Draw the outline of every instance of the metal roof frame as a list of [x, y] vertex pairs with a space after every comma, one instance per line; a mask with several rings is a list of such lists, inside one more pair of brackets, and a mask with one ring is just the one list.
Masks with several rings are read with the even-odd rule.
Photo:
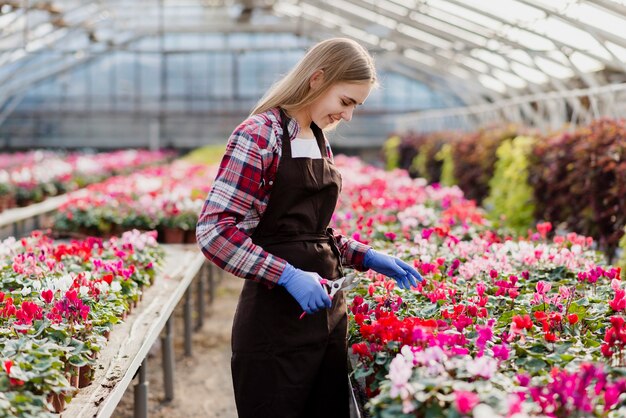
[[[243, 32], [292, 32], [316, 40], [324, 38], [323, 34], [356, 38], [375, 51], [379, 51], [379, 62], [384, 67], [420, 81], [435, 89], [457, 96], [469, 104], [479, 104], [530, 93], [538, 94], [550, 91], [565, 92], [572, 86], [568, 78], [575, 78], [593, 89], [607, 83], [600, 75], [585, 71], [576, 63], [579, 56], [608, 69], [626, 73], [626, 62], [609, 47], [609, 43], [626, 50], [626, 37], [581, 20], [574, 14], [568, 14], [569, 7], [577, 7], [581, 2], [573, 1], [559, 9], [539, 0], [507, 0], [512, 3], [536, 10], [543, 19], [557, 19], [570, 27], [590, 34], [602, 49], [597, 51], [568, 43], [533, 28], [532, 23], [516, 19], [505, 19], [498, 9], [483, 7], [479, 1], [447, 0], [448, 9], [438, 0], [170, 0], [134, 1], [131, 9], [123, 9], [124, 0], [106, 2], [83, 0], [65, 2], [69, 7], [64, 9], [59, 2], [13, 2], [15, 18], [4, 21], [7, 30], [0, 32], [0, 45], [13, 37], [17, 45], [0, 50], [0, 59], [21, 51], [29, 46], [18, 44], [20, 39], [28, 41], [30, 26], [19, 27], [21, 17], [27, 20], [29, 11], [49, 12], [50, 22], [40, 21], [38, 28], [55, 20], [58, 24], [44, 35], [65, 30], [55, 40], [37, 46], [43, 48], [62, 44], [75, 35], [87, 36], [91, 43], [81, 50], [66, 50], [67, 56], [77, 52], [81, 59], [69, 59], [59, 62], [34, 76], [31, 70], [38, 65], [34, 54], [20, 57], [20, 69], [0, 80], [0, 103], [16, 95], [36, 82], [80, 64], [100, 54], [125, 48], [135, 40], [162, 33]], [[585, 0], [588, 5], [626, 20], [626, 5], [612, 0]], [[546, 72], [544, 63], [569, 71], [571, 76], [541, 78]], [[544, 38], [553, 48], [529, 47], [527, 39], [519, 38], [520, 34]], [[139, 25], [135, 10], [149, 9], [150, 17], [159, 16], [145, 25]], [[96, 7], [93, 12], [82, 17], [71, 18], [73, 12], [88, 7]], [[196, 16], [194, 9], [206, 10], [209, 15], [220, 16], [205, 24], [204, 16]], [[165, 22], [163, 13], [174, 9], [181, 12]], [[576, 110], [581, 104], [565, 94], [564, 99]], [[536, 111], [530, 107], [522, 111], [532, 117]], [[455, 13], [456, 9], [469, 11], [467, 16]], [[504, 89], [493, 87], [489, 80], [499, 83]], [[501, 22], [498, 27], [489, 27], [489, 22]], [[295, 14], [284, 13], [289, 7]]]

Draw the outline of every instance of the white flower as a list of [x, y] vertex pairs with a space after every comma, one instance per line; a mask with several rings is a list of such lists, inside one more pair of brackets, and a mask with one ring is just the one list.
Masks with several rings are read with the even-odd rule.
[[85, 286], [80, 286], [79, 290], [80, 296], [87, 296], [89, 292], [89, 287]]
[[30, 287], [24, 287], [21, 291], [21, 295], [23, 296], [27, 296], [31, 294], [32, 291]]
[[69, 274], [61, 277], [57, 279], [55, 283], [54, 282], [55, 289], [60, 291], [63, 293], [70, 289], [74, 281], [74, 278], [70, 275]]
[[107, 282], [101, 281], [103, 282], [98, 282], [93, 285], [102, 293], [106, 293], [108, 292], [110, 287], [109, 286]]
[[493, 376], [497, 369], [497, 360], [486, 356], [484, 356], [471, 360], [467, 362], [467, 370], [471, 375], [482, 377], [486, 379], [490, 379]]
[[482, 404], [480, 404], [476, 405], [472, 411], [473, 415], [474, 418], [501, 418], [501, 415], [495, 413], [495, 411], [489, 405], [480, 403]]
[[113, 281], [110, 286], [111, 291], [114, 292], [120, 292], [122, 288], [120, 283], [117, 281]]

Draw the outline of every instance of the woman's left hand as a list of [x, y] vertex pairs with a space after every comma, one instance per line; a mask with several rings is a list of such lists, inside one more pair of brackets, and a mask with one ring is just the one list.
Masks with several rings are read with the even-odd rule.
[[421, 282], [423, 279], [421, 275], [412, 267], [398, 258], [386, 255], [371, 249], [365, 254], [364, 267], [373, 269], [375, 271], [395, 279], [398, 285], [402, 289], [410, 289], [411, 286], [417, 286], [416, 280]]

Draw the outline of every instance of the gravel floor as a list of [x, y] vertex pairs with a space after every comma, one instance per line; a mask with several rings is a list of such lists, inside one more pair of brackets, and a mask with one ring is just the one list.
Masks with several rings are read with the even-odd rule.
[[[232, 322], [239, 293], [244, 281], [227, 275], [219, 282], [214, 303], [206, 317], [203, 329], [193, 333], [193, 356], [189, 358], [184, 357], [182, 332], [183, 328], [182, 310], [180, 305], [175, 312], [175, 351], [176, 355], [175, 374], [175, 399], [168, 403], [163, 402], [164, 397], [160, 347], [156, 346], [152, 348], [148, 361], [149, 397], [149, 418], [194, 418], [236, 418], [237, 414], [235, 409], [230, 371], [230, 338]], [[134, 396], [131, 385], [113, 414], [114, 418], [133, 418]]]

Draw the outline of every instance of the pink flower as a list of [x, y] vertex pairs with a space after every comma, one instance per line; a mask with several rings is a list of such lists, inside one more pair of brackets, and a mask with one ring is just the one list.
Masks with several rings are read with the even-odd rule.
[[486, 285], [482, 282], [480, 282], [476, 284], [476, 286], [477, 294], [482, 297], [484, 294], [486, 289]]
[[536, 286], [537, 293], [543, 295], [549, 291], [550, 291], [551, 287], [551, 284], [547, 282], [543, 281], [539, 281]]
[[622, 392], [620, 389], [619, 385], [610, 385], [606, 387], [604, 395], [605, 405], [605, 411], [610, 410], [612, 406], [616, 404]]
[[494, 357], [500, 359], [504, 361], [508, 360], [510, 354], [509, 350], [505, 344], [501, 344], [503, 345], [496, 345], [492, 348], [494, 355]]
[[391, 241], [395, 241], [396, 237], [396, 234], [392, 232], [387, 232], [384, 234], [386, 238], [387, 238]]
[[523, 374], [519, 374], [516, 376], [519, 383], [521, 387], [526, 387], [530, 384], [531, 378], [532, 377], [528, 374], [524, 373]]
[[470, 413], [473, 409], [479, 402], [479, 396], [473, 392], [461, 391], [457, 391], [454, 393], [455, 397], [455, 405], [457, 409], [460, 413], [464, 415]]

